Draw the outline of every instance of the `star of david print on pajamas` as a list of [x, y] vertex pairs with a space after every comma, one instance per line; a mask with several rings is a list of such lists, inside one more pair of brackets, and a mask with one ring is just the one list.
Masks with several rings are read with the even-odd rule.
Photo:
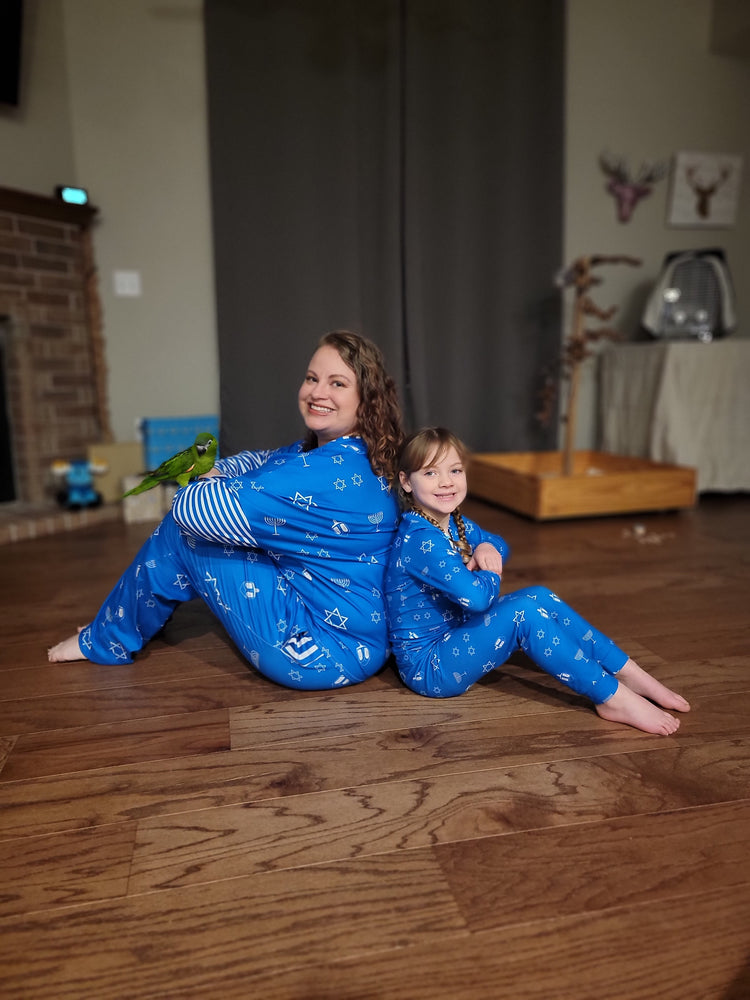
[[[629, 657], [606, 636], [596, 629], [546, 587], [529, 587], [500, 596], [500, 576], [488, 571], [470, 571], [444, 534], [414, 512], [404, 513], [386, 575], [386, 596], [392, 649], [402, 679], [413, 690], [429, 697], [452, 697], [463, 693], [480, 678], [505, 662], [516, 649], [522, 649], [537, 665], [576, 692], [599, 704], [608, 700], [617, 688], [616, 675]], [[465, 518], [468, 541], [474, 549], [481, 541], [491, 542], [507, 558], [507, 543]]]
[[78, 643], [85, 656], [95, 662], [109, 664], [132, 662], [133, 655], [162, 628], [179, 603], [196, 598], [204, 600], [245, 656], [262, 674], [287, 687], [324, 690], [362, 681], [380, 669], [389, 655], [382, 579], [398, 521], [398, 506], [386, 481], [372, 472], [364, 443], [357, 437], [339, 439], [305, 453], [300, 443], [272, 452], [246, 452], [216, 463], [221, 475], [193, 482], [177, 492], [172, 509], [145, 544], [103, 604], [94, 621], [81, 632]]

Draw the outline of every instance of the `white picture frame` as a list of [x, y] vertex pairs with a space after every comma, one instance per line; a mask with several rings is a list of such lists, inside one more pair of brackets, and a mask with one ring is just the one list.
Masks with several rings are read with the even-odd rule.
[[730, 228], [736, 225], [743, 161], [742, 155], [700, 152], [682, 151], [675, 154], [673, 163], [669, 204], [668, 225], [676, 227], [705, 228]]

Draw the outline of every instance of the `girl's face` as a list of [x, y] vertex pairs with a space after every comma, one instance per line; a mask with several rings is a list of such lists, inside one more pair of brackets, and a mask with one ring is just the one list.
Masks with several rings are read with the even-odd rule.
[[356, 374], [342, 359], [337, 350], [328, 344], [317, 349], [312, 358], [298, 395], [299, 408], [306, 427], [316, 435], [319, 446], [342, 436], [357, 432], [357, 414], [360, 398]]
[[441, 527], [448, 528], [451, 513], [462, 503], [467, 494], [467, 480], [463, 463], [455, 448], [451, 446], [441, 454], [435, 452], [424, 466], [418, 470], [409, 474], [399, 472], [400, 483], [404, 491], [412, 495], [414, 503], [437, 520]]

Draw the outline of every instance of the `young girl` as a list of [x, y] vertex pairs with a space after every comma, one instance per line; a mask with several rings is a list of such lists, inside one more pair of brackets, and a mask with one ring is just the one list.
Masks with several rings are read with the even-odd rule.
[[425, 428], [407, 438], [399, 463], [400, 498], [404, 511], [386, 575], [386, 593], [392, 649], [403, 681], [415, 692], [431, 697], [451, 697], [462, 693], [485, 674], [504, 663], [519, 646], [538, 666], [578, 693], [590, 699], [601, 718], [622, 723], [653, 734], [674, 734], [680, 722], [665, 709], [688, 712], [689, 702], [652, 677], [545, 586], [528, 587], [500, 596], [503, 559], [509, 554], [506, 542], [461, 515], [458, 507], [467, 495], [466, 448], [455, 435], [443, 428]]

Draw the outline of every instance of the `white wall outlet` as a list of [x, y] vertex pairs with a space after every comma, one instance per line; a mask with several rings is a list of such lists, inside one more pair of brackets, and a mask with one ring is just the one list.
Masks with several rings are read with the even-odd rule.
[[113, 283], [115, 295], [129, 297], [139, 297], [142, 293], [141, 275], [139, 271], [115, 270], [113, 273]]

